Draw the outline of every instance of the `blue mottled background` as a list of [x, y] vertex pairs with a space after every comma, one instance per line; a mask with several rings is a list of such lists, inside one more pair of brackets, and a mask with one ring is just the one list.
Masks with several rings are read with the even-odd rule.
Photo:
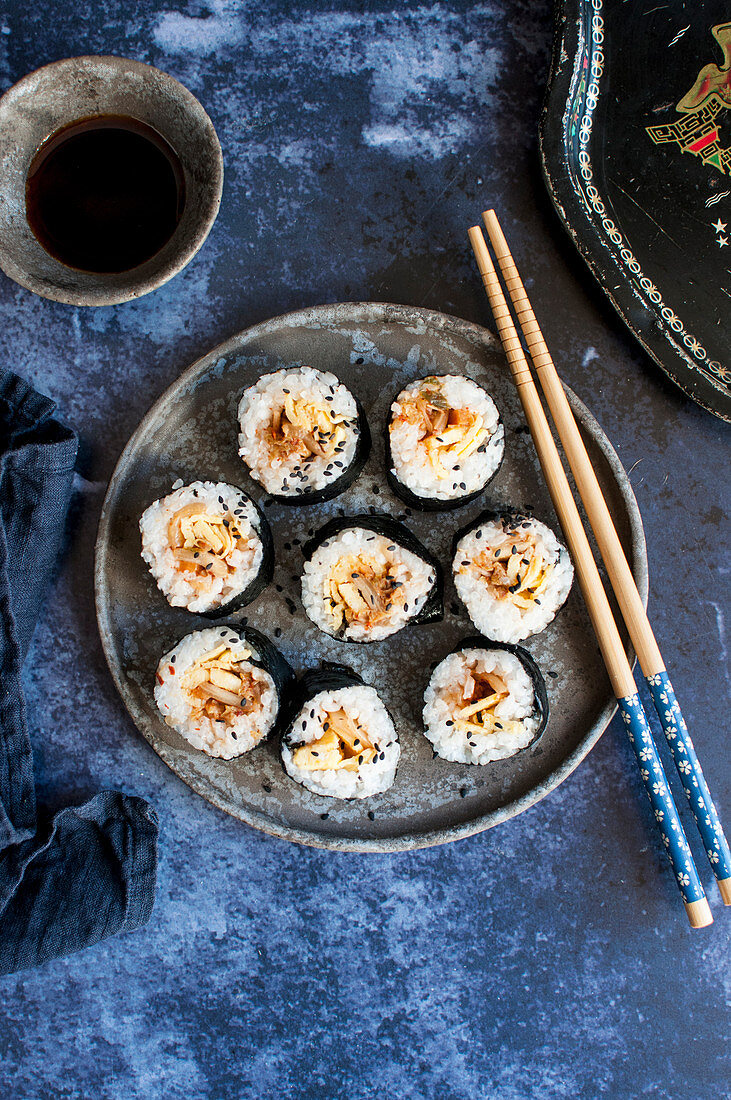
[[97, 641], [92, 598], [92, 546], [104, 488], [123, 444], [148, 406], [192, 359], [239, 328], [283, 311], [324, 301], [376, 299], [424, 305], [488, 322], [464, 232], [488, 203], [498, 206], [561, 371], [607, 429], [631, 475], [647, 527], [652, 584], [651, 615], [725, 821], [731, 823], [727, 736], [729, 700], [724, 611], [728, 610], [726, 428], [676, 392], [628, 338], [564, 237], [539, 181], [536, 134], [552, 34], [550, 5], [533, 0], [433, 3], [108, 0], [5, 0], [0, 6], [0, 90], [43, 63], [78, 53], [119, 53], [156, 64], [185, 82], [209, 110], [224, 148], [226, 179], [221, 213], [208, 241], [187, 270], [162, 289], [133, 304], [87, 312], [42, 300], [0, 277], [0, 352], [4, 360], [54, 398], [84, 438], [82, 465], [66, 554], [35, 639], [26, 674], [41, 804], [51, 808], [109, 786], [145, 795], [158, 807], [162, 828], [158, 903], [145, 930], [0, 982], [0, 1095], [16, 1098], [267, 1098], [453, 1100], [635, 1097], [700, 1100], [727, 1095], [729, 912], [724, 910], [696, 837], [689, 833], [716, 917], [712, 929], [690, 932], [620, 728], [614, 723], [590, 757], [562, 787], [529, 812], [490, 833], [448, 847], [392, 856], [339, 855], [294, 847], [254, 832], [209, 807], [172, 775], [135, 731], [115, 695]]

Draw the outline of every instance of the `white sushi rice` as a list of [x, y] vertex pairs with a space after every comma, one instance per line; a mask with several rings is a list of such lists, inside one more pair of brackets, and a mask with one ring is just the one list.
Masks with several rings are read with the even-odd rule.
[[419, 437], [422, 429], [418, 424], [399, 419], [407, 404], [424, 387], [425, 379], [415, 380], [403, 390], [392, 405], [389, 428], [392, 463], [392, 472], [404, 486], [417, 496], [431, 499], [448, 501], [472, 494], [482, 489], [494, 474], [501, 462], [504, 450], [504, 427], [500, 421], [497, 407], [488, 393], [470, 378], [454, 375], [438, 376], [442, 395], [452, 410], [466, 409], [483, 419], [482, 427], [487, 433], [481, 444], [483, 448], [465, 456], [446, 459], [441, 471], [432, 463], [423, 441]]
[[[197, 481], [177, 488], [167, 496], [154, 502], [144, 512], [139, 523], [142, 540], [142, 555], [158, 586], [172, 606], [185, 608], [194, 613], [207, 612], [227, 603], [245, 590], [258, 575], [263, 562], [263, 547], [259, 532], [261, 521], [257, 508], [241, 490], [225, 483]], [[234, 549], [228, 560], [231, 570], [228, 576], [219, 577], [212, 574], [199, 578], [195, 586], [183, 571], [178, 570], [168, 534], [168, 525], [177, 512], [190, 504], [204, 504], [212, 514], [226, 516], [226, 509], [234, 515], [239, 532], [247, 544], [246, 549]]]
[[[359, 436], [358, 413], [355, 398], [334, 374], [304, 366], [276, 371], [262, 376], [257, 383], [244, 391], [238, 407], [239, 427], [239, 453], [251, 474], [269, 493], [282, 496], [296, 496], [322, 489], [332, 484], [347, 471], [353, 461]], [[312, 455], [306, 460], [300, 457], [284, 460], [273, 453], [268, 438], [274, 412], [282, 407], [287, 396], [314, 404], [326, 409], [333, 415], [344, 418], [342, 425], [346, 430], [344, 446], [333, 458]]]
[[[305, 564], [302, 579], [302, 602], [307, 615], [324, 632], [356, 642], [381, 640], [401, 630], [424, 606], [436, 581], [436, 573], [429, 563], [391, 539], [367, 529], [358, 526], [346, 529], [321, 544]], [[353, 621], [342, 633], [338, 633], [339, 620], [334, 615], [329, 599], [329, 578], [340, 561], [351, 555], [360, 555], [379, 568], [387, 565], [391, 576], [399, 585], [399, 590], [405, 597], [404, 604], [394, 602], [387, 620], [370, 627]]]
[[500, 596], [478, 572], [472, 560], [478, 555], [490, 554], [495, 548], [506, 544], [506, 533], [514, 528], [499, 518], [479, 523], [459, 541], [453, 561], [453, 572], [456, 589], [473, 623], [482, 634], [495, 641], [514, 643], [540, 632], [550, 623], [567, 598], [571, 588], [574, 572], [568, 552], [550, 528], [535, 518], [520, 516], [518, 532], [522, 536], [527, 531], [533, 536], [538, 547], [551, 567], [544, 590], [527, 610], [512, 602], [510, 594]]
[[[295, 719], [289, 735], [282, 743], [282, 758], [285, 769], [292, 778], [316, 794], [345, 799], [361, 799], [385, 791], [393, 784], [400, 756], [400, 744], [390, 716], [376, 691], [371, 686], [355, 685], [331, 691], [320, 692], [307, 702]], [[378, 753], [372, 761], [363, 763], [356, 772], [339, 769], [315, 769], [299, 767], [294, 763], [294, 754], [299, 746], [319, 740], [323, 735], [323, 726], [329, 714], [342, 709], [359, 725], [363, 727]]]
[[[215, 757], [230, 760], [249, 751], [266, 738], [274, 724], [278, 713], [278, 697], [273, 679], [264, 669], [253, 663], [259, 659], [259, 653], [235, 632], [222, 628], [214, 627], [187, 635], [171, 650], [163, 656], [158, 666], [154, 694], [156, 703], [167, 725], [173, 728], [195, 748]], [[193, 717], [190, 699], [180, 685], [188, 669], [205, 654], [215, 649], [223, 642], [235, 653], [248, 653], [252, 659], [243, 661], [240, 666], [244, 670], [249, 671], [262, 689], [259, 709], [249, 714], [241, 714], [232, 724], [213, 720], [205, 716]]]
[[[542, 720], [537, 710], [533, 685], [529, 674], [516, 656], [506, 650], [474, 648], [451, 654], [436, 667], [426, 690], [423, 717], [426, 736], [440, 757], [453, 762], [481, 765], [511, 756], [530, 744]], [[520, 723], [519, 728], [499, 729], [483, 733], [460, 729], [454, 714], [470, 696], [473, 672], [496, 672], [509, 687], [509, 694], [496, 705], [494, 712], [496, 719]]]

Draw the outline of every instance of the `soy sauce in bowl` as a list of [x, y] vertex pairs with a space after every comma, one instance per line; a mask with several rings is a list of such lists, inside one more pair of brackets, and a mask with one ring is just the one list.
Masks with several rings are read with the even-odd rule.
[[170, 144], [151, 126], [130, 116], [100, 115], [77, 120], [55, 132], [40, 147], [32, 160], [26, 181], [26, 217], [33, 234], [48, 253], [68, 267], [92, 273], [119, 273], [129, 271], [150, 259], [170, 240], [181, 218], [185, 200], [185, 187], [182, 166]]

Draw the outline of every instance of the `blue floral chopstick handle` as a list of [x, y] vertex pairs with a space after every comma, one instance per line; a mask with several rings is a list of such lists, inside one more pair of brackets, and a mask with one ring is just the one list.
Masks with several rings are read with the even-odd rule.
[[683, 899], [686, 904], [702, 900], [705, 895], [668, 783], [639, 695], [635, 694], [617, 699], [629, 739], [637, 757], [641, 776], [662, 836], [663, 842]]
[[716, 878], [720, 881], [731, 879], [731, 852], [718, 815], [676, 698], [667, 672], [663, 671], [646, 678], [670, 751]]

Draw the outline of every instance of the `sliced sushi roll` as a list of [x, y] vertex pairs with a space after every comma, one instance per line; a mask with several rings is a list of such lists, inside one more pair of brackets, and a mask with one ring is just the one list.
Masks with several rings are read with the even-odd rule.
[[495, 641], [516, 642], [541, 631], [550, 623], [568, 596], [573, 578], [573, 568], [568, 552], [549, 527], [533, 517], [516, 513], [500, 514], [485, 512], [468, 527], [454, 537], [453, 575], [457, 591], [477, 629]]
[[546, 726], [549, 711], [545, 682], [533, 658], [521, 647], [495, 644], [479, 636], [467, 638], [435, 668], [426, 691], [423, 718], [426, 736], [439, 756], [447, 760], [461, 763], [482, 765], [512, 756], [537, 740]]
[[262, 634], [250, 628], [214, 627], [186, 635], [171, 651], [163, 656], [158, 666], [154, 693], [155, 701], [167, 725], [173, 728], [194, 747], [214, 757], [230, 759], [248, 752], [265, 739], [278, 723], [292, 697], [296, 683], [294, 673], [282, 655]]
[[369, 454], [371, 441], [366, 417], [358, 401], [334, 374], [304, 366], [283, 369], [263, 376], [243, 393], [238, 409], [239, 425], [239, 453], [251, 475], [270, 494], [282, 503], [307, 504], [325, 501], [344, 491], [358, 476]]
[[499, 468], [504, 452], [504, 428], [494, 401], [484, 389], [469, 378], [456, 375], [442, 375], [416, 380], [403, 389], [391, 406], [386, 443], [387, 479], [393, 491], [407, 503], [422, 510], [447, 510], [464, 505], [481, 493]]
[[289, 776], [312, 792], [334, 798], [359, 799], [387, 790], [394, 782], [400, 755], [400, 745], [391, 717], [375, 689], [365, 684], [359, 676], [344, 666], [325, 664], [321, 671], [307, 674], [302, 681], [299, 709], [282, 740], [282, 762]]
[[305, 561], [302, 579], [302, 600], [307, 615], [320, 629], [338, 639], [353, 642], [374, 642], [390, 636], [412, 622], [437, 622], [443, 618], [443, 578], [440, 563], [402, 524], [385, 515], [349, 516], [328, 522], [304, 548]]
[[197, 481], [177, 488], [169, 495], [151, 504], [141, 516], [142, 555], [160, 589], [170, 604], [211, 618], [225, 615], [251, 602], [265, 589], [272, 579], [274, 555], [271, 531], [263, 514], [254, 502], [237, 487], [225, 483]]

